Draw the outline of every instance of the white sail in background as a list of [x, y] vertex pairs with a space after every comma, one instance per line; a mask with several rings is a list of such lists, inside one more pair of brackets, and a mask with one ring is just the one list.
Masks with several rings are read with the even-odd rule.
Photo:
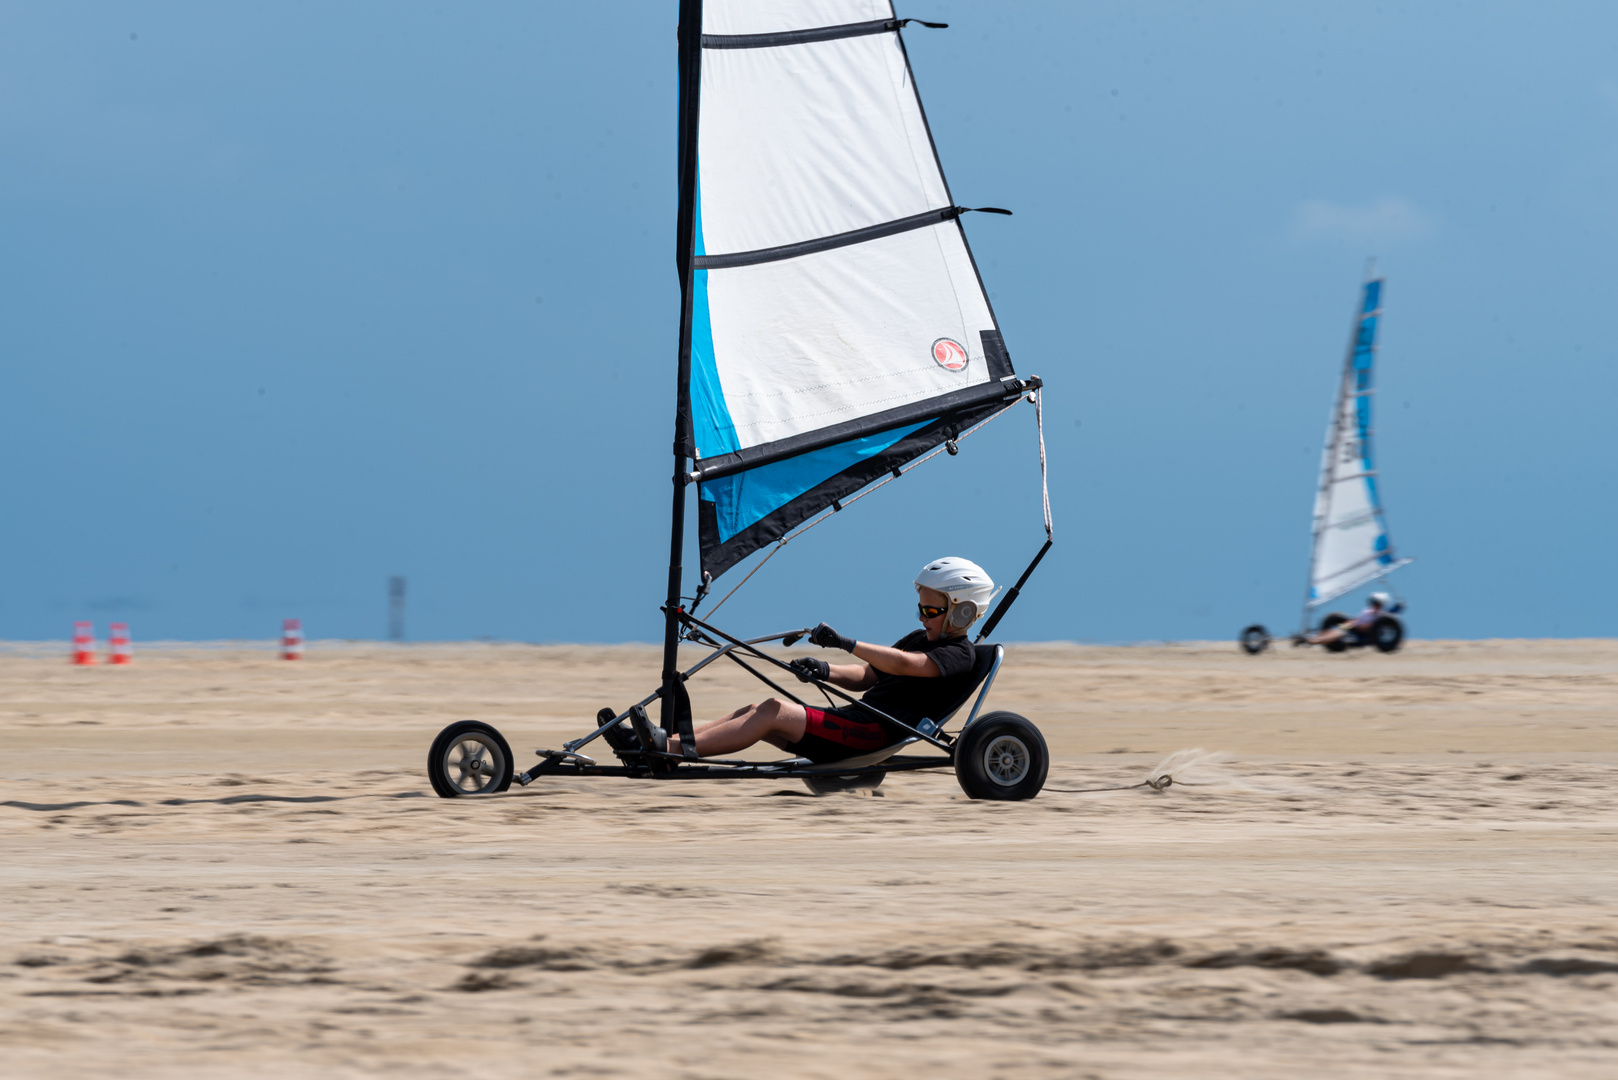
[[1380, 499], [1372, 449], [1372, 415], [1374, 361], [1383, 282], [1379, 277], [1366, 283], [1325, 446], [1315, 510], [1308, 608], [1316, 607], [1387, 574], [1413, 560], [1395, 557]]

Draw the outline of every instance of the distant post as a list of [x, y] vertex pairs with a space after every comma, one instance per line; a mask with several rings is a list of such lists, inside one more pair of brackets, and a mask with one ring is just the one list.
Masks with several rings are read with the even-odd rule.
[[285, 660], [297, 660], [302, 658], [304, 646], [304, 638], [300, 619], [284, 619], [281, 646], [281, 658]]
[[95, 639], [92, 622], [87, 621], [76, 621], [74, 625], [73, 646], [73, 661], [75, 665], [87, 666], [96, 664], [95, 650]]
[[388, 593], [389, 600], [388, 611], [388, 620], [389, 640], [396, 642], [403, 642], [405, 632], [405, 614], [406, 580], [404, 576], [395, 575], [389, 578]]
[[111, 624], [109, 636], [109, 652], [108, 663], [115, 665], [129, 665], [132, 661], [131, 642], [128, 625], [120, 622]]

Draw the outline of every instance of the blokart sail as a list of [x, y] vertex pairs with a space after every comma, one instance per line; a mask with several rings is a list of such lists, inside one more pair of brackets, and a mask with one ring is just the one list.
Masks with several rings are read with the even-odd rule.
[[932, 141], [902, 40], [903, 24], [887, 0], [710, 0], [682, 5], [682, 170], [679, 260], [687, 307], [681, 339], [679, 447], [697, 487], [703, 580], [717, 576], [830, 505], [1017, 401], [1032, 384], [1017, 378], [974, 262]]
[[1382, 313], [1383, 278], [1372, 278], [1365, 282], [1324, 450], [1314, 516], [1312, 553], [1305, 616], [1309, 611], [1414, 561], [1395, 556], [1381, 499], [1372, 448], [1372, 410], [1377, 331]]

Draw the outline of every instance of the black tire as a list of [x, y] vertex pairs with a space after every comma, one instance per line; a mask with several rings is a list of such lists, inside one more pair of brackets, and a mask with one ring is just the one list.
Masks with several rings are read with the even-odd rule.
[[[1323, 620], [1320, 628], [1322, 632], [1336, 628], [1350, 621], [1349, 615], [1334, 612], [1327, 615]], [[1327, 651], [1337, 653], [1344, 652], [1349, 646], [1349, 642], [1346, 636], [1322, 645]]]
[[1239, 638], [1239, 644], [1243, 651], [1249, 655], [1257, 655], [1268, 649], [1270, 642], [1270, 638], [1265, 627], [1260, 624], [1254, 624], [1244, 629]]
[[956, 744], [954, 751], [955, 772], [962, 790], [972, 799], [1019, 801], [1034, 798], [1042, 788], [1048, 774], [1049, 756], [1045, 741], [1035, 725], [1022, 716], [1010, 712], [998, 711], [983, 715], [965, 728]]
[[514, 773], [514, 759], [508, 743], [496, 729], [483, 722], [468, 720], [450, 724], [434, 739], [428, 755], [427, 772], [434, 790], [441, 798], [474, 797], [505, 792], [510, 786]]
[[1383, 615], [1376, 619], [1369, 629], [1368, 634], [1370, 641], [1379, 652], [1390, 653], [1397, 651], [1401, 646], [1404, 634], [1402, 623], [1398, 619], [1388, 615]]
[[820, 774], [802, 777], [810, 791], [817, 796], [863, 789], [875, 789], [881, 785], [887, 774], [882, 772], [855, 774]]

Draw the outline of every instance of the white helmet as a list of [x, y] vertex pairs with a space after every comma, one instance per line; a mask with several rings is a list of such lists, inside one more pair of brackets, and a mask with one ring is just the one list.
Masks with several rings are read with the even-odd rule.
[[953, 631], [964, 631], [986, 612], [990, 603], [998, 591], [989, 575], [976, 563], [960, 557], [947, 557], [929, 562], [920, 572], [914, 583], [918, 591], [923, 587], [933, 589], [948, 596], [950, 609], [945, 621], [946, 628]]
[[1392, 597], [1388, 592], [1378, 592], [1370, 593], [1368, 600], [1375, 603], [1383, 610], [1388, 610], [1392, 604]]

